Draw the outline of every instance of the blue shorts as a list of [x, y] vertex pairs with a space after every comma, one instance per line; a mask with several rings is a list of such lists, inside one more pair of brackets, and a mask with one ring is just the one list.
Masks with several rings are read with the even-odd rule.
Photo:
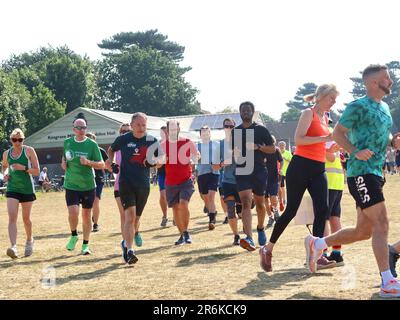
[[246, 190], [252, 190], [253, 193], [258, 196], [265, 196], [266, 191], [267, 175], [267, 171], [266, 167], [255, 168], [255, 169], [251, 175], [236, 175], [237, 187], [238, 192]]
[[279, 187], [279, 181], [275, 180], [277, 181], [272, 180], [268, 180], [267, 182], [266, 193], [266, 197], [272, 196], [276, 196], [278, 195]]
[[236, 203], [240, 203], [241, 202], [240, 199], [239, 194], [237, 190], [237, 186], [235, 184], [227, 183], [223, 183], [223, 188], [222, 186], [224, 200], [229, 197], [232, 196], [235, 198]]
[[219, 175], [218, 175], [210, 173], [202, 175], [198, 176], [197, 180], [199, 189], [199, 192], [204, 195], [204, 194], [208, 194], [209, 191], [218, 191]]
[[160, 192], [161, 191], [165, 190], [165, 181], [166, 177], [165, 174], [160, 174], [157, 176], [159, 188]]
[[96, 197], [100, 199], [101, 199], [102, 191], [103, 191], [104, 183], [99, 184], [101, 183], [97, 184], [96, 187]]

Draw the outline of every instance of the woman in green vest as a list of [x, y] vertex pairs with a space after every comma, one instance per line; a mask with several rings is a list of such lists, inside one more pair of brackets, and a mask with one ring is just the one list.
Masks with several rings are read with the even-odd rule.
[[33, 203], [36, 199], [34, 184], [32, 176], [39, 176], [39, 165], [37, 156], [35, 150], [31, 147], [23, 145], [25, 136], [21, 129], [15, 129], [10, 136], [11, 148], [3, 153], [3, 158], [2, 162], [4, 177], [4, 181], [8, 183], [6, 192], [9, 221], [8, 230], [11, 247], [7, 249], [7, 255], [13, 259], [19, 258], [16, 244], [17, 240], [17, 222], [19, 205], [21, 203], [23, 220], [27, 239], [25, 247], [25, 256], [30, 256], [33, 250], [32, 223], [30, 219], [31, 211]]

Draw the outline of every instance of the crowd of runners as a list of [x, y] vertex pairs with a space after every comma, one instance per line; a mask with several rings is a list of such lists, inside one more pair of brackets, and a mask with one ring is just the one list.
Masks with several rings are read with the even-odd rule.
[[[175, 246], [191, 244], [189, 204], [197, 184], [208, 220], [208, 230], [214, 230], [217, 219], [216, 200], [218, 192], [224, 213], [222, 219], [231, 228], [233, 244], [251, 252], [259, 246], [260, 266], [266, 272], [271, 272], [274, 247], [290, 222], [296, 215], [306, 192], [310, 194], [314, 210], [313, 231], [304, 241], [306, 259], [305, 264], [310, 272], [344, 265], [341, 246], [372, 238], [372, 247], [381, 277], [380, 296], [385, 297], [400, 297], [400, 283], [396, 278], [396, 264], [400, 251], [400, 242], [388, 246], [388, 217], [383, 193], [385, 158], [395, 167], [395, 150], [400, 150], [400, 133], [391, 135], [392, 119], [388, 106], [382, 99], [391, 92], [392, 81], [385, 65], [370, 65], [363, 71], [363, 79], [367, 94], [347, 105], [336, 126], [332, 129], [329, 114], [339, 93], [333, 84], [320, 85], [314, 94], [304, 97], [312, 106], [302, 112], [295, 134], [295, 150], [293, 155], [284, 141], [277, 142], [264, 125], [252, 121], [255, 111], [253, 103], [247, 101], [240, 104], [239, 110], [242, 123], [238, 124], [231, 118], [223, 119], [225, 138], [220, 141], [212, 140], [210, 127], [204, 125], [200, 130], [200, 141], [196, 143], [180, 135], [180, 121], [170, 120], [160, 130], [160, 141], [147, 133], [147, 116], [143, 113], [133, 113], [131, 122], [120, 125], [119, 135], [107, 150], [101, 149], [96, 142], [96, 136], [88, 131], [89, 124], [82, 113], [72, 123], [73, 136], [65, 140], [61, 165], [65, 173], [64, 185], [69, 227], [71, 234], [65, 249], [74, 251], [78, 243], [78, 221], [82, 218], [82, 254], [91, 255], [89, 244], [91, 232], [99, 232], [100, 207], [105, 171], [115, 174], [114, 195], [120, 216], [122, 254], [124, 263], [131, 265], [139, 261], [135, 249], [143, 245], [140, 229], [140, 221], [150, 193], [150, 168], [156, 168], [159, 188], [159, 202], [162, 213], [161, 226], [166, 227], [169, 222], [168, 208], [172, 208], [172, 222], [178, 231]], [[34, 247], [30, 215], [33, 203], [36, 199], [33, 177], [41, 175], [42, 187], [47, 188], [46, 178], [40, 174], [38, 158], [33, 148], [24, 144], [24, 133], [16, 128], [10, 135], [11, 148], [3, 153], [2, 166], [7, 189], [6, 194], [9, 219], [8, 232], [11, 245], [7, 250], [7, 255], [14, 259], [19, 257], [17, 246], [17, 218], [20, 204], [26, 233], [25, 256], [32, 255]], [[341, 201], [346, 177], [349, 190], [356, 203], [357, 224], [353, 227], [341, 228]], [[257, 245], [253, 233], [252, 211], [255, 207], [257, 215]], [[266, 228], [272, 231], [268, 242]], [[393, 152], [388, 154], [389, 146]]]

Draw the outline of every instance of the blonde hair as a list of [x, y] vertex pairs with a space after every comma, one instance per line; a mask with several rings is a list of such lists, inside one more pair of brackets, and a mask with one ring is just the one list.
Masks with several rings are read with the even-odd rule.
[[20, 136], [21, 138], [25, 138], [25, 136], [23, 132], [20, 128], [17, 128], [15, 129], [11, 132], [10, 137], [11, 138], [15, 136]]
[[334, 84], [324, 84], [322, 85], [321, 85], [316, 89], [315, 93], [304, 96], [304, 101], [309, 102], [317, 102], [321, 98], [333, 92], [334, 93], [338, 96], [339, 92]]

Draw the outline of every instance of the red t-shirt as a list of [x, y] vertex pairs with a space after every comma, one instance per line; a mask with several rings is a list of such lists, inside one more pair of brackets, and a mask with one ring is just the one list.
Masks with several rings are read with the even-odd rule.
[[165, 184], [169, 186], [182, 184], [184, 182], [190, 179], [192, 175], [192, 165], [190, 161], [192, 157], [197, 154], [196, 148], [194, 144], [190, 139], [184, 138], [179, 138], [177, 142], [166, 141], [162, 143], [162, 147], [166, 155], [167, 159], [165, 167], [166, 171], [166, 177]]

